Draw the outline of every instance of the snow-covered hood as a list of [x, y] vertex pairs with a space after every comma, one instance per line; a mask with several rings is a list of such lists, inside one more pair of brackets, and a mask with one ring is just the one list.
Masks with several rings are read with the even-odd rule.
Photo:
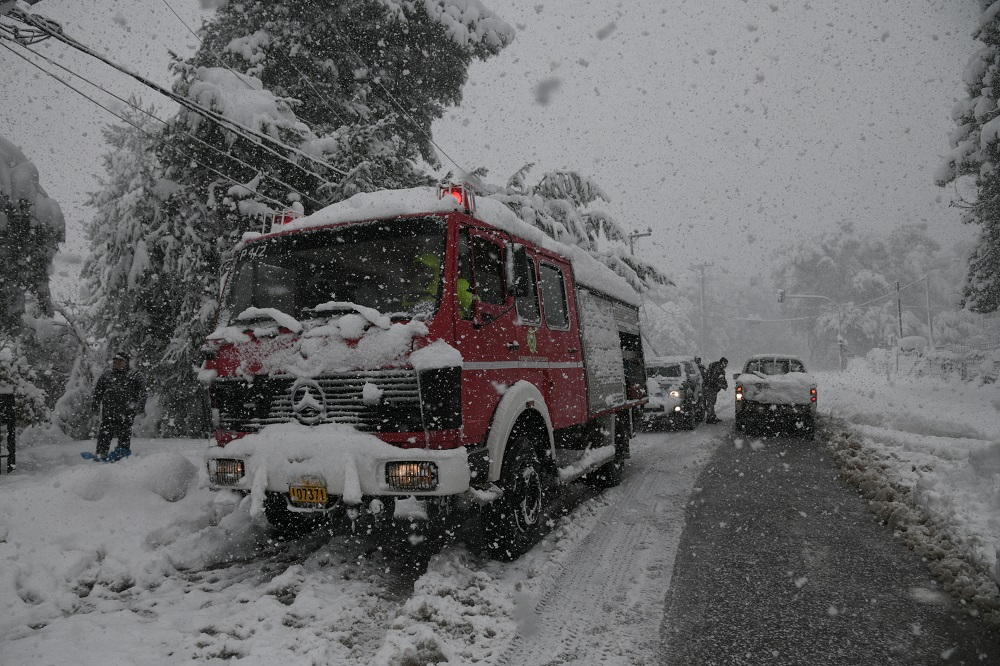
[[744, 399], [771, 404], [805, 404], [811, 401], [810, 389], [816, 388], [816, 380], [810, 373], [792, 372], [787, 374], [775, 375], [763, 375], [755, 373], [741, 373], [736, 380], [736, 386], [742, 386]]
[[[281, 375], [304, 378], [314, 378], [333, 373], [410, 366], [420, 369], [463, 365], [461, 354], [443, 340], [437, 340], [428, 345], [423, 339], [429, 332], [426, 323], [417, 320], [401, 323], [390, 323], [388, 318], [366, 308], [369, 312], [348, 313], [320, 324], [304, 325], [288, 315], [276, 312], [265, 312], [273, 321], [253, 326], [221, 326], [208, 337], [209, 343], [234, 346], [222, 350], [214, 365], [230, 376]], [[218, 369], [204, 369], [199, 377], [207, 381], [217, 376]]]

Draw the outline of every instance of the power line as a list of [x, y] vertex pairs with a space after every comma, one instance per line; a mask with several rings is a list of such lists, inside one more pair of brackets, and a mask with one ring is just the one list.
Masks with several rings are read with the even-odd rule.
[[237, 75], [237, 78], [243, 82], [246, 87], [252, 90], [252, 86], [241, 77], [234, 71], [222, 60], [220, 56], [210, 49], [207, 48], [199, 36], [172, 7], [166, 0], [162, 0], [164, 4], [169, 10], [196, 39], [201, 45], [213, 55], [218, 63], [235, 75]]
[[[320, 92], [309, 77], [301, 71], [283, 50], [275, 49], [278, 54], [282, 56], [285, 60], [307, 84], [313, 92], [318, 100], [327, 108], [336, 119], [344, 125], [348, 124], [337, 112]], [[183, 19], [171, 6], [167, 0], [161, 0], [174, 15], [195, 38], [204, 49], [211, 53], [218, 63], [234, 74], [237, 73], [228, 65], [227, 65], [220, 55], [208, 47], [198, 34]], [[249, 83], [243, 82], [250, 88]]]
[[[14, 50], [0, 40], [0, 46], [6, 49], [15, 55], [61, 83], [91, 102], [150, 138], [155, 139], [156, 137], [125, 117], [120, 115], [91, 97], [57, 75], [47, 70]], [[246, 187], [241, 183], [207, 165], [203, 164], [194, 158], [190, 158], [193, 162], [237, 186]], [[279, 208], [286, 207], [284, 203], [262, 194], [257, 194], [262, 198], [277, 204]], [[167, 149], [178, 151], [171, 144], [163, 144]]]
[[[376, 76], [371, 79], [376, 86], [382, 90], [388, 98], [404, 115], [428, 141], [449, 161], [459, 170], [468, 173], [468, 170], [461, 166], [444, 151], [434, 140], [412, 116], [392, 95], [381, 83]], [[351, 45], [348, 40], [341, 31], [341, 37], [347, 49], [368, 72], [372, 73], [375, 70], [367, 64]], [[334, 26], [336, 30], [340, 31], [338, 26]]]
[[[259, 169], [230, 153], [225, 152], [187, 131], [182, 133], [207, 149], [246, 168], [258, 173], [263, 177], [293, 192], [310, 200], [319, 207], [324, 207], [322, 202], [307, 194], [300, 192], [298, 188], [285, 182], [278, 178]], [[78, 73], [42, 54], [29, 48], [21, 46], [34, 55], [78, 78], [110, 96], [166, 126], [170, 124], [154, 114], [92, 81], [86, 77]], [[182, 152], [173, 146], [169, 146], [175, 153]], [[116, 118], [124, 119], [117, 114], [111, 112]], [[287, 207], [284, 203], [278, 202], [280, 207]], [[27, 61], [31, 64], [37, 66], [34, 62]], [[100, 106], [106, 110], [111, 111], [106, 107]], [[263, 198], [268, 198], [264, 195], [259, 195]], [[239, 182], [229, 178], [235, 183]]]
[[173, 92], [101, 55], [80, 42], [70, 37], [60, 30], [52, 29], [44, 19], [16, 10], [10, 14], [21, 22], [38, 27], [49, 35], [73, 48], [93, 57], [173, 100], [185, 108], [217, 124], [245, 139], [257, 144], [266, 151], [319, 180], [322, 184], [331, 185], [323, 177], [256, 141], [253, 138], [269, 142], [346, 177], [351, 177], [349, 173], [303, 151], [293, 147], [265, 133], [256, 131], [199, 104], [182, 95]]

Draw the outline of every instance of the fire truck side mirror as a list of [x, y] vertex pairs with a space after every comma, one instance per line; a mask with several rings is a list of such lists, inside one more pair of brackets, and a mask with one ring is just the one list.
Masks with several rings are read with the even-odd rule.
[[517, 243], [512, 243], [508, 245], [507, 258], [507, 273], [506, 277], [508, 294], [516, 298], [525, 296], [530, 293], [531, 275], [528, 263], [530, 261], [525, 247]]

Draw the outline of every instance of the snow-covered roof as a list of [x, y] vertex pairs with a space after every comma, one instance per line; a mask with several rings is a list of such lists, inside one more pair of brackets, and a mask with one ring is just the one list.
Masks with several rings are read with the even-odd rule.
[[[503, 203], [485, 197], [476, 199], [475, 219], [571, 260], [577, 283], [581, 286], [597, 291], [637, 307], [640, 305], [640, 297], [627, 281], [579, 247], [565, 244], [551, 238], [541, 230], [523, 221]], [[438, 198], [436, 189], [424, 187], [398, 190], [388, 190], [358, 194], [346, 200], [326, 207], [310, 215], [302, 217], [282, 226], [282, 232], [363, 220], [380, 219], [424, 213], [437, 213], [464, 212], [464, 206], [451, 196]]]
[[764, 354], [757, 354], [747, 357], [747, 361], [765, 359], [788, 360], [795, 360], [801, 362], [800, 357], [796, 355], [777, 353], [766, 353]]
[[688, 362], [694, 362], [694, 357], [692, 356], [674, 355], [676, 356], [646, 356], [645, 361], [647, 366], [652, 366]]

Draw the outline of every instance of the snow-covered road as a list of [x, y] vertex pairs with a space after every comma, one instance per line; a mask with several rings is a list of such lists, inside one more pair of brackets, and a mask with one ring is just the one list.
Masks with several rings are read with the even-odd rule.
[[459, 540], [435, 553], [407, 548], [404, 539], [392, 543], [318, 534], [289, 543], [270, 541], [268, 528], [251, 520], [246, 506], [236, 506], [184, 479], [200, 470], [202, 442], [187, 440], [136, 440], [134, 458], [110, 467], [83, 462], [77, 455], [90, 442], [26, 449], [18, 475], [0, 477], [0, 558], [8, 563], [0, 583], [0, 664], [173, 664], [194, 660], [249, 664], [421, 664], [430, 663], [537, 664], [563, 660], [597, 664], [645, 664], [654, 658], [673, 561], [683, 526], [684, 503], [721, 430], [704, 428], [694, 432], [643, 434], [635, 441], [624, 484], [602, 493], [577, 483], [553, 509], [552, 531], [529, 553], [510, 565], [489, 561]]
[[[19, 451], [19, 471], [0, 480], [0, 664], [165, 665], [193, 661], [247, 664], [402, 665], [407, 664], [658, 664], [664, 605], [693, 484], [714, 451], [730, 446], [731, 396], [720, 394], [719, 411], [726, 422], [697, 430], [639, 435], [622, 486], [601, 492], [577, 483], [552, 510], [552, 529], [536, 547], [512, 564], [490, 561], [460, 538], [437, 551], [409, 549], [404, 539], [388, 542], [316, 535], [288, 543], [272, 541], [267, 526], [252, 519], [247, 506], [206, 490], [202, 458], [206, 441], [136, 439], [134, 457], [111, 466], [87, 463], [78, 456], [94, 442], [36, 445]], [[841, 476], [865, 493], [881, 529], [917, 550], [945, 591], [960, 597], [969, 609], [990, 622], [1000, 605], [996, 582], [1000, 488], [1000, 405], [996, 385], [976, 386], [930, 377], [893, 378], [853, 364], [847, 372], [819, 376], [824, 443], [834, 453]]]
[[530, 615], [499, 662], [512, 665], [573, 663], [586, 664], [655, 664], [665, 594], [670, 585], [673, 563], [684, 522], [684, 508], [697, 474], [715, 447], [714, 432], [704, 431], [640, 435], [632, 447], [633, 455], [625, 482], [591, 502], [596, 511], [585, 534], [553, 544], [559, 556], [549, 558], [549, 572], [523, 604]]

